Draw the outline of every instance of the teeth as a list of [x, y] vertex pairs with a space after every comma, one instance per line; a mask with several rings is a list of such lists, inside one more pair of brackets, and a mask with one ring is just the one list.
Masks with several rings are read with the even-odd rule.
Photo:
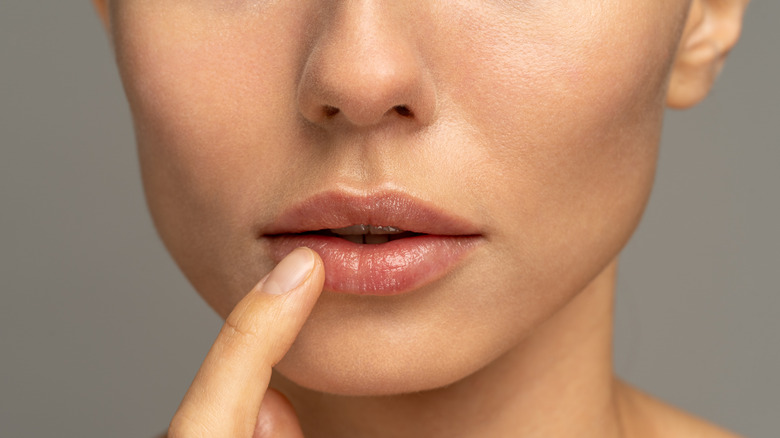
[[335, 234], [347, 236], [354, 235], [378, 235], [399, 234], [404, 232], [403, 230], [390, 226], [378, 226], [361, 224], [342, 228], [332, 229], [330, 231]]
[[355, 235], [342, 235], [342, 238], [353, 243], [362, 244], [381, 244], [386, 243], [390, 241], [389, 235], [363, 234], [359, 234]]
[[349, 236], [354, 235], [358, 235], [367, 234], [369, 226], [365, 225], [352, 225], [354, 226], [343, 227], [345, 228], [331, 229], [330, 231], [335, 234]]
[[398, 228], [390, 226], [378, 226], [361, 224], [347, 227], [328, 230], [331, 232], [351, 242], [361, 244], [382, 244], [390, 241], [390, 235], [394, 235], [404, 233], [404, 231]]
[[398, 234], [404, 233], [405, 231], [395, 227], [389, 226], [370, 226], [369, 234], [377, 235]]

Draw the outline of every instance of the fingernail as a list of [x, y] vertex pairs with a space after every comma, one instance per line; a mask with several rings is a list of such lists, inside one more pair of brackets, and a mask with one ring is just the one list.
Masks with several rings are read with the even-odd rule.
[[280, 295], [288, 292], [297, 287], [303, 282], [314, 267], [314, 258], [308, 249], [298, 248], [293, 251], [284, 258], [272, 271], [267, 279], [262, 286], [263, 293], [274, 295]]

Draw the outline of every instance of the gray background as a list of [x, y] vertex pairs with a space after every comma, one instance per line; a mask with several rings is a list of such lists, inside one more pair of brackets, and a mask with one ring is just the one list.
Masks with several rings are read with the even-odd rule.
[[[105, 36], [88, 2], [3, 0], [0, 4], [0, 368], [0, 437], [148, 437], [164, 430], [217, 331], [221, 321], [202, 303], [173, 265], [156, 236], [143, 203], [129, 116]], [[780, 195], [780, 133], [780, 48], [780, 1], [755, 0], [748, 11], [745, 33], [711, 98], [692, 111], [668, 114], [657, 185], [644, 221], [624, 254], [620, 273], [616, 337], [616, 368], [626, 379], [675, 404], [752, 437], [778, 437], [776, 422], [780, 412], [780, 320], [776, 317], [780, 306]]]

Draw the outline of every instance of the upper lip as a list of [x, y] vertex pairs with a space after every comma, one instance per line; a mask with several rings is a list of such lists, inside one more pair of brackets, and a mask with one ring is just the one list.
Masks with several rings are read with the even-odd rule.
[[424, 201], [401, 192], [389, 191], [364, 195], [357, 195], [340, 191], [328, 191], [313, 196], [282, 211], [261, 233], [266, 236], [301, 233], [313, 231], [342, 228], [354, 225], [390, 226], [409, 232], [423, 234], [463, 236], [480, 234], [478, 228], [468, 220], [435, 207]]

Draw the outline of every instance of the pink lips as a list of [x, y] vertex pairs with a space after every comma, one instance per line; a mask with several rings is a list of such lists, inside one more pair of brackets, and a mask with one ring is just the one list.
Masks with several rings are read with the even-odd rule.
[[[481, 237], [475, 226], [463, 219], [436, 209], [404, 194], [391, 192], [370, 196], [356, 196], [338, 192], [327, 192], [311, 198], [285, 211], [264, 230], [261, 237], [269, 241], [272, 258], [277, 262], [296, 247], [305, 246], [313, 249], [322, 257], [325, 267], [325, 289], [334, 292], [370, 295], [393, 295], [411, 291], [439, 279], [454, 268], [456, 264], [480, 243]], [[392, 227], [416, 234], [379, 244], [359, 244], [331, 235], [311, 234], [316, 231], [343, 228], [360, 224], [381, 227]]]

